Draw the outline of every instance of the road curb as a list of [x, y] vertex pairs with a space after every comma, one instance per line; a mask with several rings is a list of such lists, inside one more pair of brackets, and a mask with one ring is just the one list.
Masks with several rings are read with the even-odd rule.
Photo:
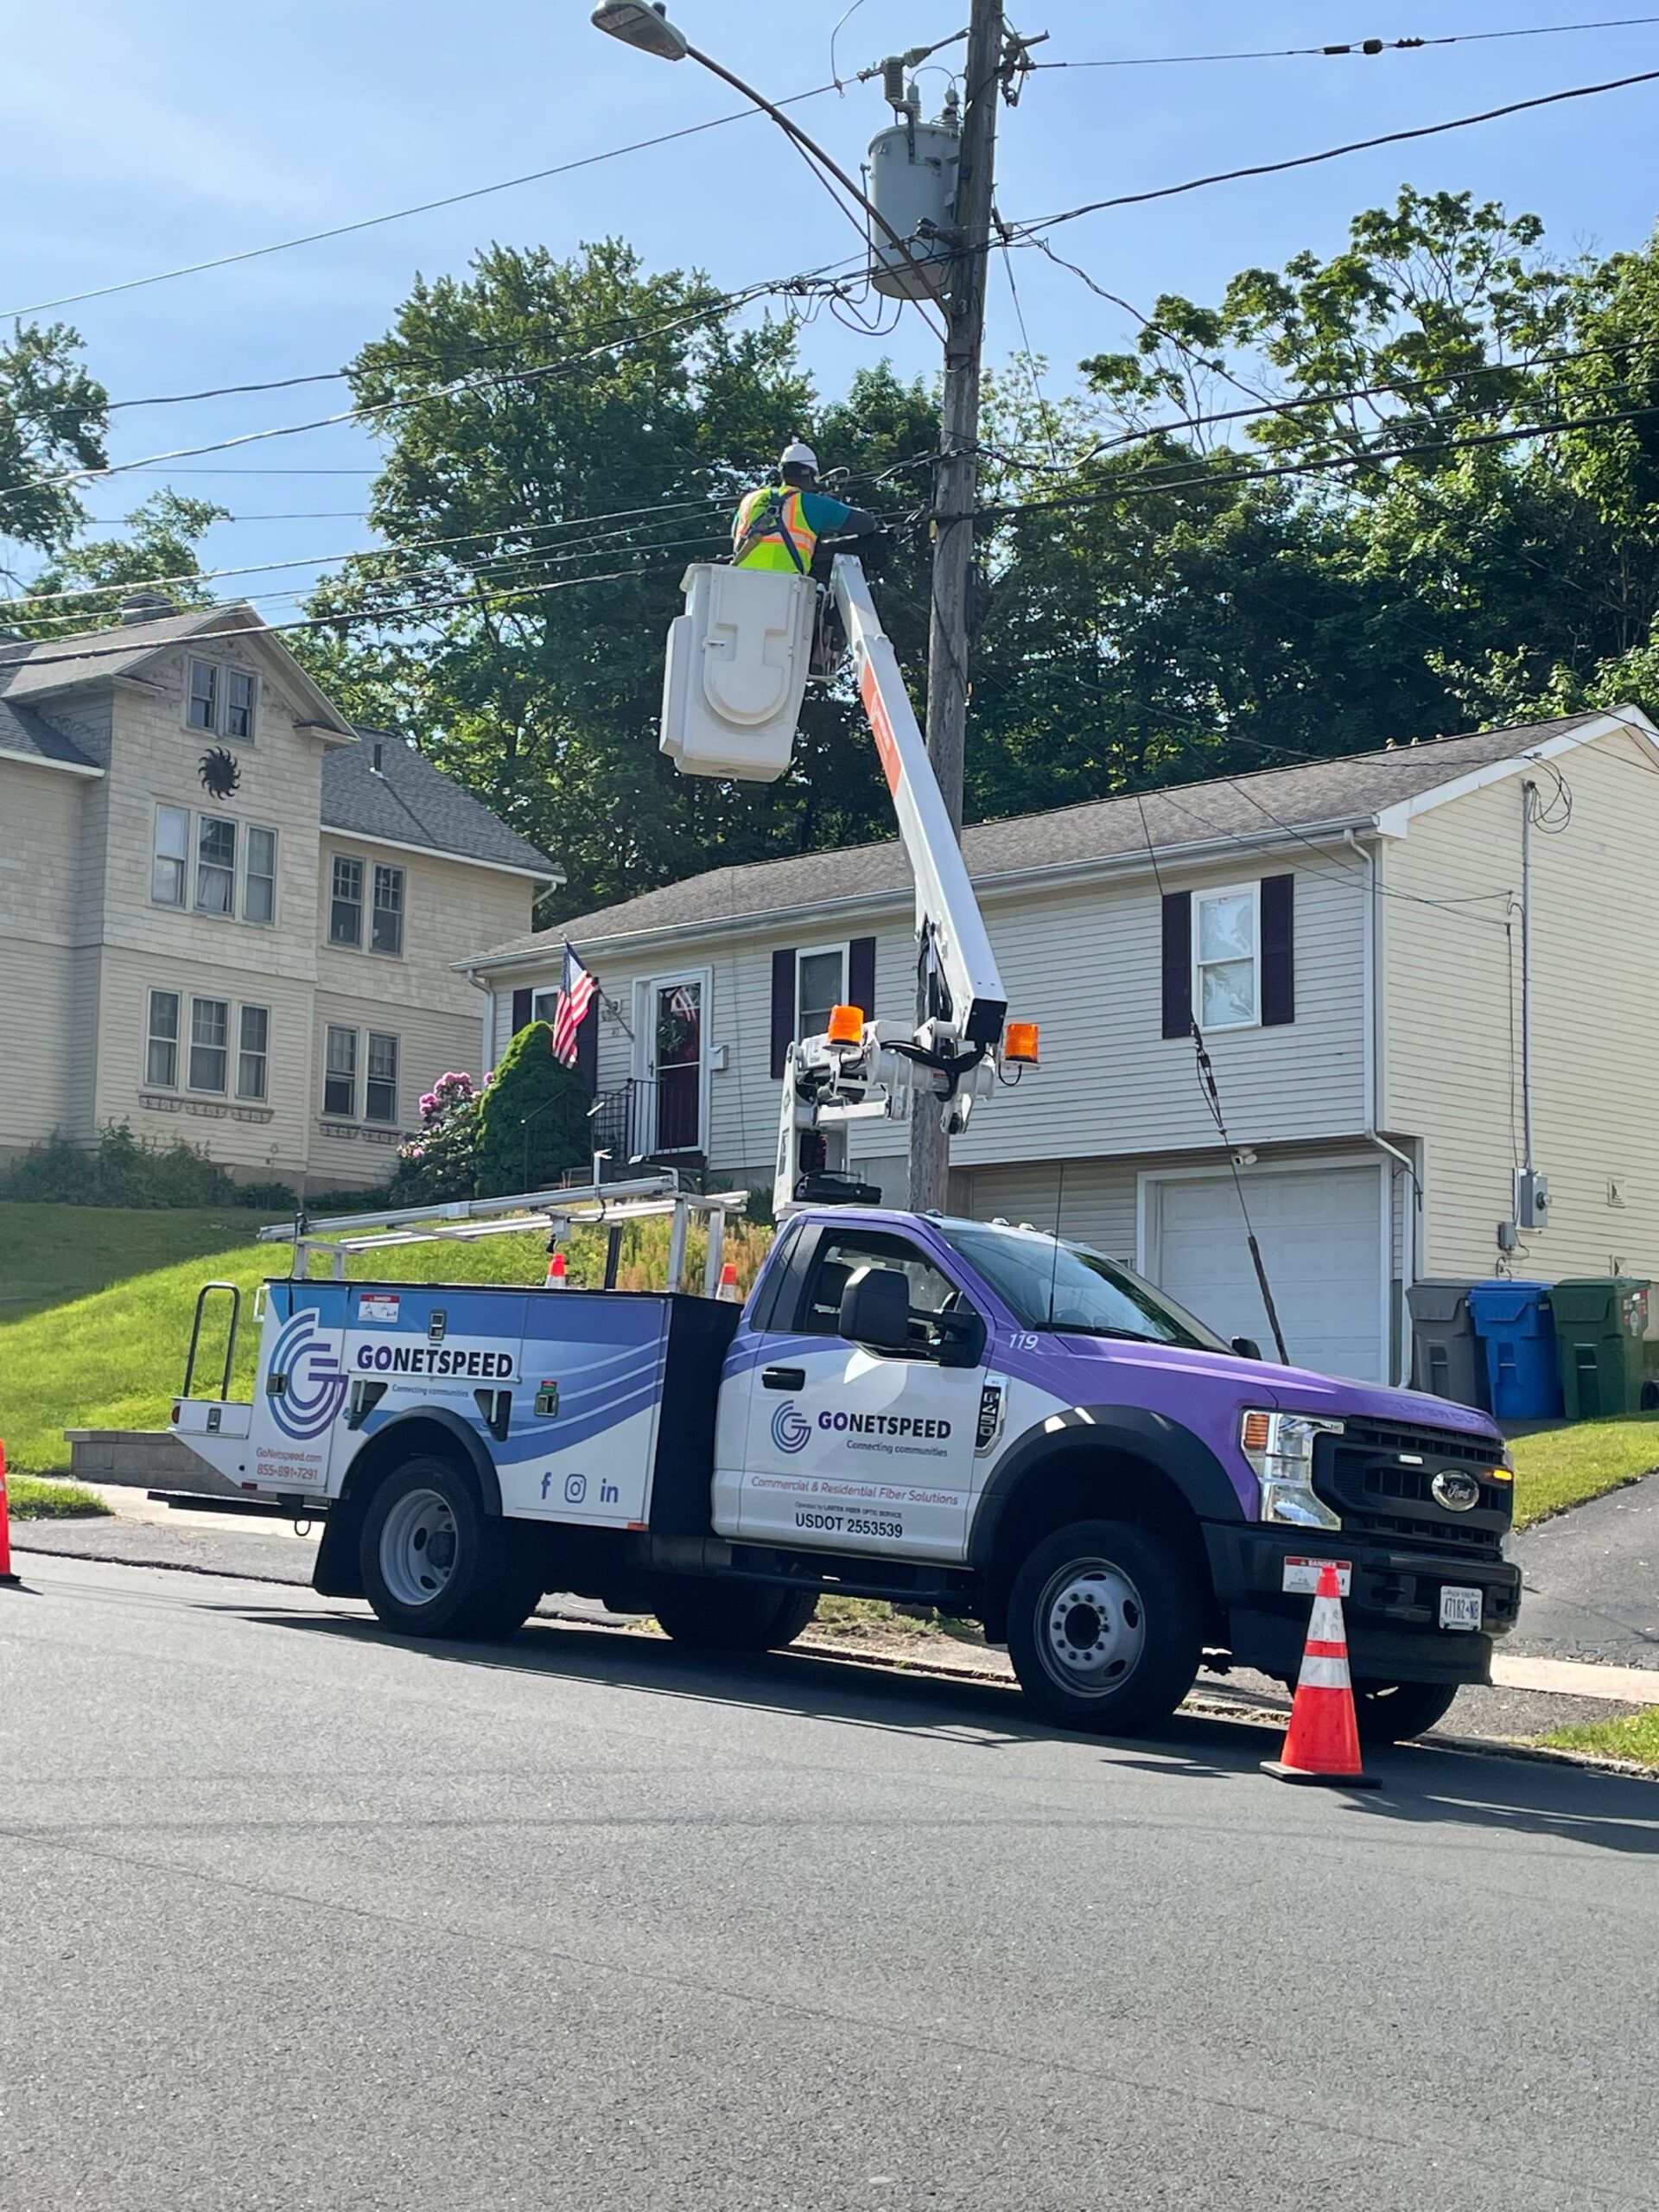
[[[1511, 1739], [1435, 1736], [1417, 1739], [1418, 1748], [1442, 1749], [1488, 1758], [1513, 1758], [1566, 1766], [1650, 1783], [1659, 1783], [1659, 1770], [1632, 1762]], [[846, 1650], [831, 1642], [800, 1639], [791, 1649], [842, 1664], [875, 1668], [887, 1672], [990, 1688], [1017, 1694], [1017, 1685], [1007, 1677], [980, 1669], [955, 1667], [905, 1654]], [[304, 1581], [172, 1560], [119, 1558], [14, 1541], [14, 1550], [84, 1563], [106, 1564], [245, 1582], [270, 1587], [309, 1590], [310, 1583]], [[1284, 1711], [1199, 1696], [1185, 1699], [1178, 1711], [1190, 1717], [1232, 1722], [1272, 1730], [1282, 1729], [1287, 1720]], [[607, 1633], [628, 1634], [590, 1616], [549, 1607], [538, 1612], [542, 1619]]]

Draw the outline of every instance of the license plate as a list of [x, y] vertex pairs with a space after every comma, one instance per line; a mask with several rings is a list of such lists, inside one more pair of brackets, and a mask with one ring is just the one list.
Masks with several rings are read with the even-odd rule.
[[1290, 1555], [1284, 1558], [1281, 1589], [1286, 1593], [1315, 1594], [1321, 1569], [1329, 1564], [1337, 1569], [1340, 1595], [1345, 1599], [1351, 1593], [1351, 1563], [1348, 1560]]
[[1440, 1628], [1460, 1630], [1478, 1630], [1482, 1624], [1483, 1593], [1478, 1587], [1444, 1586], [1440, 1594], [1439, 1623]]

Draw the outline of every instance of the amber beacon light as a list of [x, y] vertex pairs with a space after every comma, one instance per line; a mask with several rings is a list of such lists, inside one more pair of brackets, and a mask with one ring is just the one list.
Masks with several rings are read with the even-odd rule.
[[1007, 1027], [1002, 1057], [1007, 1065], [1036, 1066], [1039, 1063], [1039, 1025], [1028, 1022], [1009, 1022]]
[[843, 1004], [833, 1007], [830, 1014], [827, 1034], [830, 1043], [836, 1045], [857, 1045], [861, 1042], [864, 1022], [863, 1010], [855, 1006]]

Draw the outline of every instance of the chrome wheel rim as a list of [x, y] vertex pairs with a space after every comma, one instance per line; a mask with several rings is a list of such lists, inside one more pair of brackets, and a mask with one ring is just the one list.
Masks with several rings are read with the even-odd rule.
[[1071, 1561], [1049, 1579], [1037, 1608], [1038, 1648], [1044, 1667], [1052, 1681], [1073, 1696], [1103, 1700], [1117, 1694], [1129, 1680], [1141, 1659], [1146, 1642], [1145, 1605], [1132, 1579], [1114, 1561], [1093, 1558]]
[[395, 1503], [384, 1523], [379, 1545], [379, 1569], [387, 1589], [397, 1602], [412, 1609], [429, 1605], [444, 1592], [454, 1572], [459, 1537], [454, 1516], [448, 1501], [435, 1489], [416, 1489], [407, 1493]]

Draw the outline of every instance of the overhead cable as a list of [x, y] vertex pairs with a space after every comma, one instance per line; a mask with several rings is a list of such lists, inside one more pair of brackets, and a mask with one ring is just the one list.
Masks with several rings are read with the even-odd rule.
[[1659, 16], [1648, 16], [1430, 36], [1411, 35], [1390, 39], [1374, 37], [1298, 48], [1238, 50], [1181, 54], [1116, 56], [1090, 60], [1053, 60], [1029, 64], [1033, 69], [1106, 69], [1287, 58], [1365, 56], [1373, 57], [1384, 53], [1659, 24]]
[[1166, 200], [1217, 185], [1295, 170], [1353, 154], [1443, 134], [1524, 112], [1659, 80], [1659, 70], [1651, 70], [1593, 85], [1568, 88], [1509, 103], [1469, 115], [1385, 133], [1312, 153], [1207, 175], [1173, 185], [1113, 196], [1014, 226], [1014, 235], [1020, 239], [1099, 212]]
[[[581, 170], [633, 153], [648, 150], [753, 117], [760, 111], [749, 106], [708, 120], [529, 173], [307, 234], [0, 312], [0, 321], [33, 315], [242, 263], [351, 234]], [[797, 105], [837, 89], [831, 83], [779, 100], [779, 107]]]

